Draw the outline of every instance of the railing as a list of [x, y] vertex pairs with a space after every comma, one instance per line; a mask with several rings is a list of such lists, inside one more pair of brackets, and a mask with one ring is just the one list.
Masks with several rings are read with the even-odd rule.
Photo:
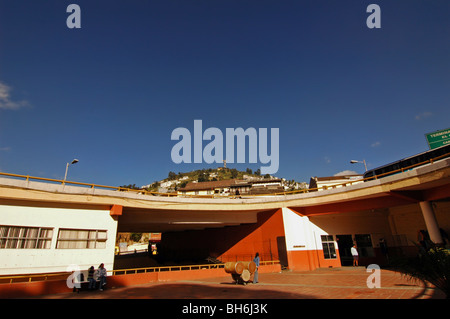
[[111, 186], [88, 183], [69, 181], [47, 178], [38, 177], [26, 175], [7, 173], [0, 172], [0, 176], [14, 177], [16, 178], [25, 179], [28, 183], [28, 181], [32, 180], [57, 183], [63, 185], [72, 185], [88, 187], [92, 189], [96, 188], [113, 190], [120, 191], [135, 192], [144, 194], [149, 195], [153, 195], [151, 194], [162, 196], [177, 196], [177, 193], [165, 193], [153, 192], [145, 190], [139, 189], [139, 190], [127, 188]]
[[165, 266], [141, 268], [123, 269], [113, 270], [113, 275], [124, 275], [131, 274], [146, 273], [152, 272], [175, 271], [189, 270], [208, 269], [217, 269], [224, 268], [224, 264], [202, 264], [200, 265], [187, 265]]
[[[112, 275], [126, 275], [143, 273], [160, 272], [169, 271], [167, 272], [176, 271], [194, 270], [207, 269], [220, 269], [224, 268], [225, 263], [218, 263], [214, 264], [208, 264], [186, 265], [163, 266], [157, 267], [138, 268], [124, 269], [112, 270]], [[10, 283], [17, 282], [34, 282], [38, 281], [59, 280], [66, 280], [72, 273], [67, 272], [63, 273], [53, 273], [45, 274], [27, 275], [5, 276], [0, 276], [0, 284]], [[273, 260], [269, 261], [261, 261], [259, 265], [271, 265], [280, 264], [279, 260]]]
[[[138, 268], [113, 270], [113, 275], [124, 275], [130, 274], [147, 273], [152, 272], [175, 271], [189, 270], [210, 269], [219, 269], [224, 268], [225, 263], [218, 263], [214, 264], [188, 265], [164, 266], [156, 267]], [[270, 265], [279, 264], [279, 260], [273, 260], [269, 261], [261, 261], [259, 265]]]
[[38, 281], [57, 280], [61, 280], [66, 279], [69, 275], [70, 277], [71, 273], [51, 273], [47, 274], [26, 275], [4, 276], [0, 276], [0, 284], [18, 282], [33, 282]]
[[[167, 197], [176, 197], [199, 198], [232, 198], [236, 197], [235, 195], [225, 196], [218, 196], [214, 194], [204, 195], [179, 194], [177, 193], [164, 193], [149, 191], [142, 189], [133, 189], [120, 187], [101, 185], [89, 183], [77, 182], [60, 180], [56, 179], [37, 177], [25, 175], [6, 173], [0, 172], [0, 176], [4, 176], [24, 179], [27, 181], [34, 180], [48, 182], [52, 182], [64, 185], [64, 184], [88, 187], [92, 189], [98, 188], [103, 189], [107, 189], [125, 192], [132, 192], [140, 194]], [[356, 180], [349, 181], [331, 186], [325, 186], [317, 188], [312, 188], [274, 193], [247, 195], [240, 195], [241, 198], [255, 198], [263, 196], [282, 196], [299, 194], [342, 187], [366, 181], [380, 178], [409, 170], [421, 166], [432, 163], [439, 160], [450, 156], [450, 152], [440, 156], [396, 170]]]
[[450, 156], [450, 152], [437, 157], [429, 159], [425, 161], [417, 163], [413, 165], [381, 174], [355, 180], [348, 181], [340, 184], [336, 184], [331, 186], [324, 186], [317, 188], [311, 188], [292, 191], [276, 193], [256, 195], [244, 195], [247, 196], [264, 196], [273, 195], [271, 196], [279, 195], [283, 195], [298, 194], [318, 191], [321, 190], [325, 190], [332, 189], [340, 187], [344, 187], [355, 183], [359, 183], [375, 179], [377, 179], [403, 172], [410, 170], [414, 168], [428, 164], [432, 164], [436, 161]]

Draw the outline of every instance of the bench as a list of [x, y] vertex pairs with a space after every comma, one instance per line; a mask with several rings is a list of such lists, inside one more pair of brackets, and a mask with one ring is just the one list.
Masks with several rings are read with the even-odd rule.
[[[74, 285], [73, 292], [78, 292], [78, 293], [82, 290], [89, 290], [88, 270], [82, 270], [84, 271], [79, 271], [78, 276], [78, 280], [73, 280], [75, 286], [77, 283], [80, 284], [80, 288], [76, 288]], [[97, 279], [96, 278], [94, 287], [91, 289], [94, 290], [99, 289], [100, 281], [101, 280]], [[106, 283], [105, 282], [103, 289], [105, 289], [105, 287]]]

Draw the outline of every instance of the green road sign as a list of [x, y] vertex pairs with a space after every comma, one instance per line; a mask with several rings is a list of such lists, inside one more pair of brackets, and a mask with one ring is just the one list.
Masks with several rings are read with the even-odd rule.
[[442, 130], [426, 134], [425, 135], [430, 149], [434, 149], [442, 146], [450, 144], [450, 128], [448, 129]]

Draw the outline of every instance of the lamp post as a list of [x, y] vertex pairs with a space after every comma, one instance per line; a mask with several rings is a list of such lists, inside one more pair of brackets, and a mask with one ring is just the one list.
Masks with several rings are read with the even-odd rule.
[[365, 160], [362, 161], [352, 160], [349, 162], [352, 164], [359, 163], [363, 163], [365, 167], [365, 171], [367, 171], [367, 166]]
[[77, 159], [74, 159], [71, 163], [67, 163], [66, 166], [65, 174], [63, 182], [64, 181], [65, 183], [67, 176], [69, 164], [70, 165], [77, 163], [79, 160]]

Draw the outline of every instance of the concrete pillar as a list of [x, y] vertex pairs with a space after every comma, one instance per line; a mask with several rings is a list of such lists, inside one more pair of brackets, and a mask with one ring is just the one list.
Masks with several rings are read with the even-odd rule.
[[419, 203], [424, 218], [429, 235], [432, 242], [436, 244], [442, 244], [443, 242], [434, 212], [430, 201], [423, 201]]

